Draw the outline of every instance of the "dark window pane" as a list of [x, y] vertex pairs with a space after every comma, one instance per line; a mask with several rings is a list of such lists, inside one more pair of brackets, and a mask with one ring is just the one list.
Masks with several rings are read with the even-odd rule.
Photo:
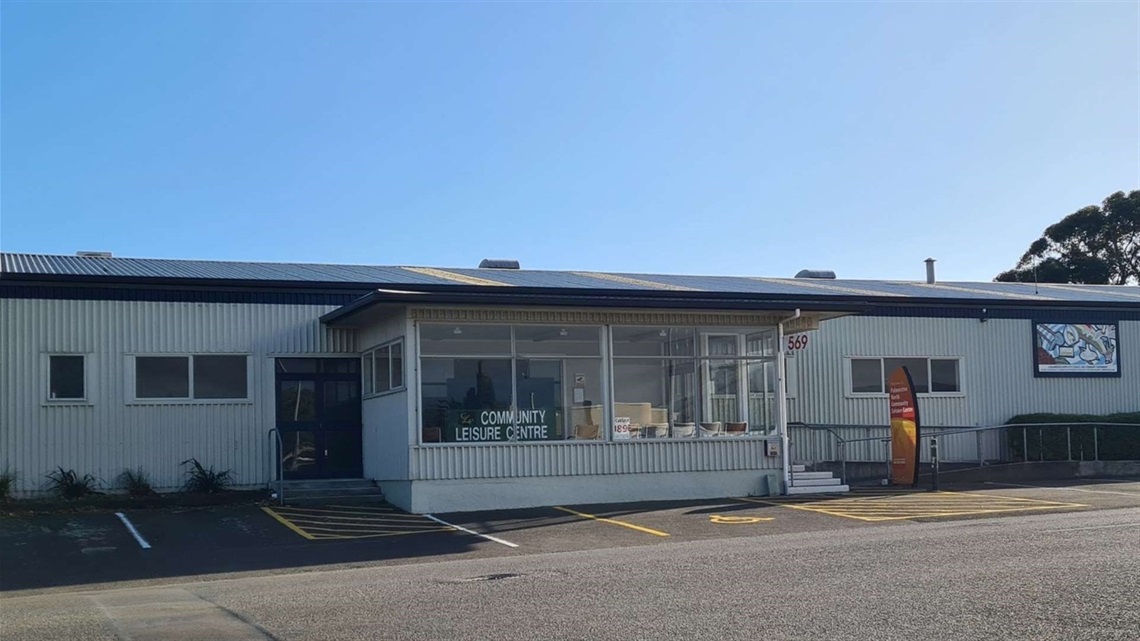
[[276, 358], [277, 371], [280, 373], [317, 373], [319, 364], [317, 359], [309, 358]]
[[391, 388], [389, 354], [389, 347], [378, 348], [375, 352], [375, 389], [377, 393], [387, 392]]
[[952, 359], [931, 359], [930, 363], [931, 375], [931, 391], [936, 392], [961, 392], [959, 376], [958, 360]]
[[277, 418], [277, 422], [288, 422], [311, 421], [316, 420], [315, 382], [310, 380], [292, 381], [279, 381], [279, 388]]
[[884, 361], [884, 373], [883, 371], [884, 382], [899, 367], [906, 367], [910, 373], [916, 393], [925, 393], [929, 392], [929, 383], [927, 367], [927, 359], [923, 358], [886, 358]]
[[359, 360], [350, 358], [320, 358], [321, 368], [324, 373], [332, 373], [353, 374], [359, 372]]
[[882, 393], [884, 388], [881, 361], [877, 359], [851, 359], [851, 381], [853, 393]]
[[315, 472], [318, 459], [316, 445], [316, 434], [311, 431], [283, 431], [282, 435], [282, 467], [286, 478], [296, 478], [310, 475]]
[[397, 388], [403, 387], [403, 343], [400, 341], [391, 345], [390, 354], [391, 352], [391, 388]]
[[180, 356], [165, 357], [136, 357], [136, 398], [189, 398], [189, 358]]
[[536, 356], [541, 355], [547, 356], [598, 357], [601, 353], [600, 327], [594, 326], [558, 326], [529, 325], [514, 327], [515, 347], [518, 355]]
[[344, 422], [358, 425], [361, 421], [360, 387], [357, 381], [325, 381], [323, 385], [323, 406], [321, 416], [322, 421]]
[[617, 327], [612, 328], [613, 356], [644, 356], [648, 357], [679, 356], [692, 356], [696, 354], [696, 337], [694, 328]]
[[364, 383], [364, 394], [371, 394], [374, 392], [373, 369], [373, 356], [371, 352], [366, 352], [362, 358], [362, 379]]
[[84, 356], [50, 356], [50, 391], [49, 395], [51, 399], [84, 399]]
[[509, 435], [500, 417], [511, 412], [495, 413], [497, 424], [488, 428], [482, 419], [484, 410], [511, 410], [512, 368], [510, 359], [423, 358], [421, 362], [421, 389], [424, 441], [467, 442], [506, 441]]
[[445, 325], [425, 324], [420, 326], [421, 354], [464, 355], [511, 355], [511, 330], [509, 326], [487, 325]]
[[230, 355], [194, 356], [194, 397], [200, 399], [247, 399], [247, 357]]
[[362, 435], [359, 429], [353, 430], [329, 430], [324, 432], [324, 446], [323, 475], [327, 478], [342, 478], [359, 477], [362, 472]]
[[[614, 439], [653, 437], [691, 438], [696, 436], [698, 418], [702, 406], [695, 360], [633, 359], [616, 359], [613, 364], [614, 416]], [[590, 423], [601, 422], [601, 403], [588, 417]], [[583, 422], [581, 418], [576, 418], [575, 424]]]

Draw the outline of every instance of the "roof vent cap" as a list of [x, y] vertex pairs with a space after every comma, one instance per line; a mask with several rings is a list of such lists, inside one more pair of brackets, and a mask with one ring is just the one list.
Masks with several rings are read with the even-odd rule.
[[520, 270], [520, 264], [518, 260], [510, 259], [483, 259], [478, 266], [481, 269], [503, 269]]
[[88, 258], [112, 258], [112, 252], [106, 251], [77, 251], [76, 254], [77, 257]]
[[836, 273], [830, 270], [820, 270], [804, 269], [795, 274], [795, 278], [800, 279], [828, 279], [833, 280], [837, 278]]

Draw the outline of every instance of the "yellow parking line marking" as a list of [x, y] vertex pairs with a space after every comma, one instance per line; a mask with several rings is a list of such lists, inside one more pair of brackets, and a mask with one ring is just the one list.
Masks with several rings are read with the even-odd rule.
[[569, 513], [584, 518], [616, 525], [658, 536], [665, 537], [669, 536], [668, 533], [645, 527], [625, 522], [580, 512], [567, 508], [554, 505], [554, 509]]
[[290, 518], [289, 520], [300, 527], [305, 528], [311, 525], [346, 528], [381, 528], [398, 530], [403, 529], [412, 529], [418, 527], [432, 526], [429, 521], [390, 523], [380, 521], [360, 522], [354, 522], [332, 521], [316, 519], [310, 519]]
[[742, 497], [737, 500], [814, 512], [856, 520], [871, 522], [1005, 513], [1038, 510], [1089, 507], [1081, 504], [960, 492], [925, 493], [921, 496], [907, 495], [891, 495], [803, 501], [769, 501]]
[[287, 519], [278, 514], [273, 510], [267, 507], [261, 507], [265, 512], [291, 530], [305, 538], [311, 540], [315, 538], [311, 535], [292, 523]]
[[305, 526], [305, 530], [315, 535], [320, 535], [325, 533], [366, 534], [406, 534], [419, 532], [446, 531], [448, 528], [436, 527], [435, 526], [421, 529], [396, 531], [383, 528], [345, 528], [337, 527]]
[[[418, 533], [419, 532], [382, 532], [384, 533], [366, 534], [346, 534], [342, 535], [332, 534], [321, 534], [311, 537], [315, 540], [333, 540], [366, 539], [392, 537]], [[431, 532], [450, 532], [450, 528], [440, 528], [436, 530], [431, 530]]]
[[341, 521], [350, 524], [354, 522], [368, 522], [373, 523], [386, 522], [396, 524], [400, 524], [415, 523], [424, 519], [398, 519], [385, 516], [370, 517], [362, 516], [340, 516], [329, 514], [297, 514], [281, 513], [285, 516], [293, 520], [318, 520]]
[[421, 518], [419, 515], [409, 514], [392, 510], [382, 512], [378, 511], [371, 512], [361, 511], [354, 509], [339, 509], [305, 508], [280, 507], [276, 509], [283, 513], [317, 513], [341, 515], [355, 515], [377, 517], [384, 516], [388, 517], [411, 518], [416, 519]]
[[1016, 497], [988, 495], [964, 492], [957, 492], [947, 491], [942, 493], [945, 494], [976, 497], [997, 498], [1014, 501], [1044, 503], [1059, 505], [1067, 505], [1079, 507], [1089, 507], [1083, 504], [1067, 503], [1020, 497]]

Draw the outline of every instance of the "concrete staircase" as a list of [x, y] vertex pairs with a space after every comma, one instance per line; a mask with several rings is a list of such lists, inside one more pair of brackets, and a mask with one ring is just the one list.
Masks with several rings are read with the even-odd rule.
[[[380, 489], [373, 481], [366, 479], [321, 479], [319, 480], [287, 480], [280, 483], [280, 489], [284, 491], [285, 504], [305, 505], [338, 503], [376, 503], [385, 501]], [[279, 488], [275, 482], [274, 489]]]
[[807, 472], [805, 465], [791, 465], [791, 485], [788, 489], [788, 495], [847, 493], [850, 489], [848, 485], [841, 484], [840, 479], [835, 478], [833, 472]]

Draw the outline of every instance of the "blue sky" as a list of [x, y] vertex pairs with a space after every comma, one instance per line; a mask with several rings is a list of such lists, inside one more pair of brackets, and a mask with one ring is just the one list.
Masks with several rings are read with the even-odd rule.
[[920, 279], [926, 256], [936, 257], [942, 279], [987, 280], [1011, 265], [1049, 223], [1114, 191], [1140, 188], [1140, 9], [1136, 3], [416, 3], [4, 3], [1, 17], [0, 249], [15, 252], [63, 253], [106, 249], [123, 256], [458, 266], [475, 266], [482, 257], [517, 257], [527, 268], [782, 276], [806, 267], [835, 269], [841, 277]]

